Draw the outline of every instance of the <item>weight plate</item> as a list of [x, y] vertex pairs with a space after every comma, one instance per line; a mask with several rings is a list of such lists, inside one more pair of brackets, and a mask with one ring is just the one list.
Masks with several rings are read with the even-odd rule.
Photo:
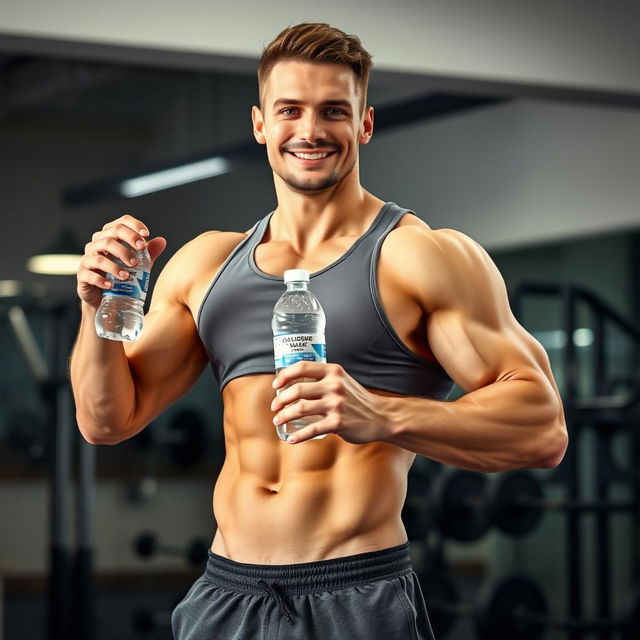
[[419, 581], [423, 594], [431, 624], [436, 638], [444, 638], [450, 633], [456, 622], [457, 614], [449, 608], [459, 602], [459, 595], [453, 582], [446, 574], [439, 571], [428, 571], [419, 575]]
[[462, 542], [471, 542], [479, 539], [488, 531], [490, 524], [486, 508], [484, 507], [486, 487], [486, 475], [470, 471], [455, 469], [445, 469], [434, 478], [430, 495], [431, 504], [434, 522], [442, 534], [447, 537]]
[[488, 508], [490, 521], [504, 533], [516, 537], [525, 536], [537, 527], [544, 513], [541, 502], [544, 498], [544, 494], [541, 484], [534, 475], [522, 469], [498, 474], [490, 484], [488, 492]]
[[475, 618], [477, 635], [480, 640], [538, 640], [543, 637], [546, 625], [538, 619], [527, 619], [527, 613], [534, 618], [547, 615], [547, 605], [545, 596], [538, 585], [526, 576], [513, 576], [492, 584], [485, 585], [478, 597]]

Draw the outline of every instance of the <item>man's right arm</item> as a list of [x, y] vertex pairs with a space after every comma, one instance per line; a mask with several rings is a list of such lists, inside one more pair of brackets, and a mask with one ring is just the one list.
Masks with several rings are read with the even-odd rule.
[[[78, 337], [71, 356], [70, 375], [75, 401], [78, 426], [85, 439], [93, 444], [115, 444], [133, 436], [192, 386], [201, 374], [207, 361], [205, 350], [199, 338], [191, 312], [185, 303], [185, 294], [193, 264], [189, 257], [194, 248], [188, 243], [170, 259], [157, 280], [142, 334], [137, 341], [130, 343], [117, 342], [97, 337], [94, 321], [103, 291], [106, 287], [105, 271], [118, 275], [119, 268], [104, 255], [106, 251], [128, 263], [131, 251], [117, 242], [120, 238], [131, 244], [140, 239], [138, 231], [144, 225], [130, 216], [123, 216], [98, 232], [87, 246], [78, 274], [78, 293], [81, 299], [82, 318]], [[152, 262], [167, 245], [163, 238], [155, 238], [147, 243]]]

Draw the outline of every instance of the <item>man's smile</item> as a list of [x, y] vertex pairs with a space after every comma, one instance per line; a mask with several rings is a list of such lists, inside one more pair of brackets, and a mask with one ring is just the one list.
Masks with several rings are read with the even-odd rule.
[[304, 165], [313, 165], [320, 164], [327, 158], [335, 154], [337, 151], [288, 151], [287, 153], [298, 160]]

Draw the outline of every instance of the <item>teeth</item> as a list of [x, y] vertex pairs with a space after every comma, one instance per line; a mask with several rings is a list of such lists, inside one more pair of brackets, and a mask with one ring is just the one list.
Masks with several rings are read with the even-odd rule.
[[299, 158], [304, 159], [308, 159], [312, 160], [325, 158], [328, 154], [328, 152], [311, 154], [294, 152], [294, 155]]

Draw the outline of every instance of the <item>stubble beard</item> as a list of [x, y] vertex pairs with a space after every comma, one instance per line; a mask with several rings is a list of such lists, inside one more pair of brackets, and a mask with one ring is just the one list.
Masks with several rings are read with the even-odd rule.
[[310, 177], [301, 177], [291, 172], [283, 172], [273, 169], [274, 171], [293, 192], [304, 194], [319, 194], [335, 186], [348, 175], [352, 172], [356, 162], [355, 158], [351, 165], [341, 178], [335, 169], [327, 175], [316, 178]]

